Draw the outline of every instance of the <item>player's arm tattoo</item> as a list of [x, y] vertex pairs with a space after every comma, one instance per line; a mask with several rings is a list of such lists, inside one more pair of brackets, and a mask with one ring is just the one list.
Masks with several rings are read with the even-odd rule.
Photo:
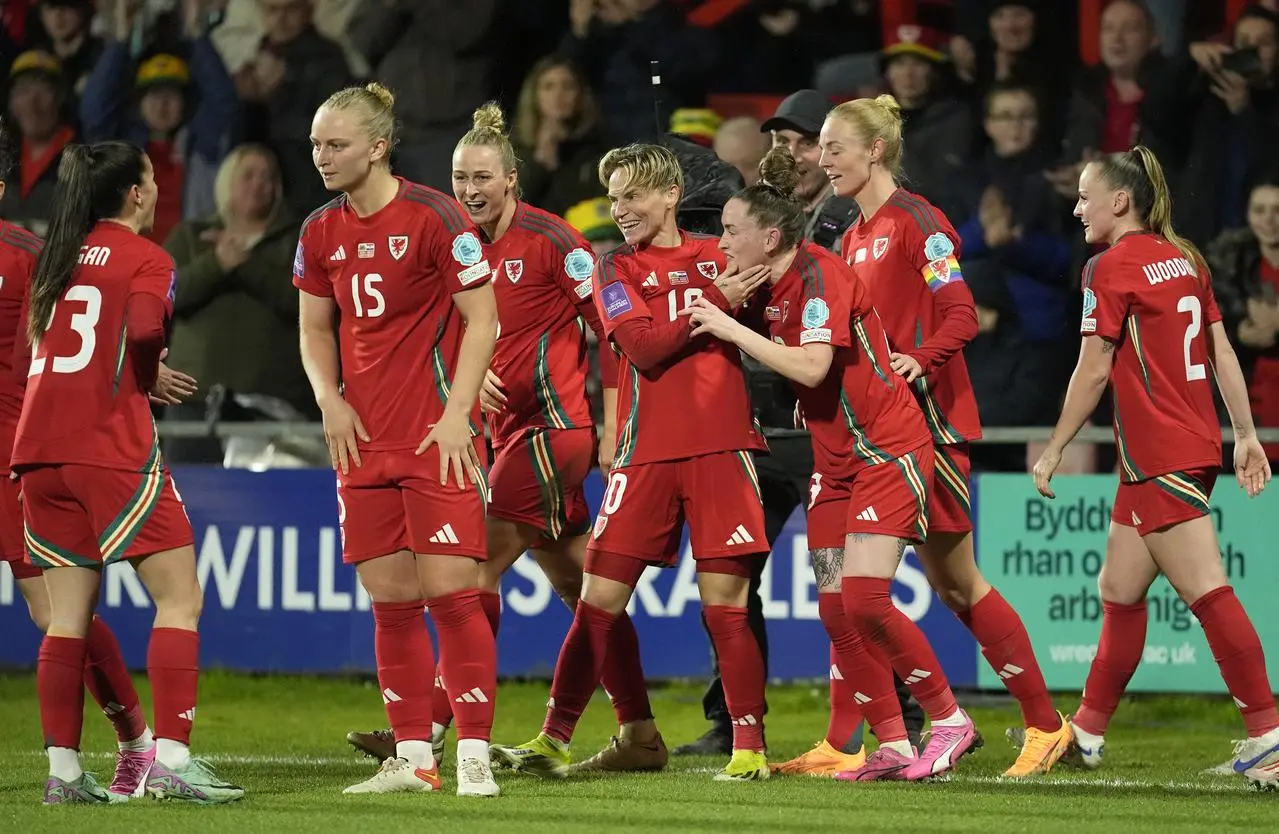
[[907, 541], [900, 537], [897, 541], [897, 563], [900, 564], [904, 556], [904, 551], [907, 545]]
[[1103, 338], [1101, 349], [1103, 353], [1110, 353], [1114, 351], [1116, 346], [1114, 342]]
[[844, 548], [818, 548], [810, 551], [810, 558], [813, 568], [818, 588], [827, 587], [837, 582], [842, 577], [844, 556]]
[[[899, 565], [904, 555], [904, 551], [908, 541], [899, 537], [896, 541], [897, 547], [897, 562]], [[861, 543], [868, 541], [880, 534], [858, 533], [852, 533], [852, 538], [854, 542]], [[816, 561], [814, 561], [814, 566], [816, 571]]]

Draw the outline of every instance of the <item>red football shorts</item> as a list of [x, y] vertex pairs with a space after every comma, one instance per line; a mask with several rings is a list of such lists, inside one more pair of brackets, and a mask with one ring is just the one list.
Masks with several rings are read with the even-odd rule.
[[[361, 451], [362, 466], [352, 466], [348, 475], [337, 474], [338, 507], [344, 562], [351, 564], [407, 550], [420, 554], [456, 555], [481, 561], [486, 558], [485, 512], [488, 487], [484, 480], [460, 488], [450, 467], [446, 484], [440, 484], [438, 447], [433, 446], [420, 456], [411, 451]], [[476, 449], [480, 460], [484, 460], [483, 437], [476, 438]]]
[[1136, 528], [1139, 535], [1144, 536], [1208, 514], [1210, 497], [1218, 475], [1218, 469], [1202, 469], [1161, 475], [1135, 483], [1121, 483], [1118, 488], [1112, 513], [1112, 521], [1119, 525]]
[[933, 532], [946, 533], [965, 533], [973, 531], [969, 485], [971, 466], [968, 443], [950, 445], [939, 445], [934, 447], [933, 477], [930, 483], [928, 514], [928, 529]]
[[[591, 573], [592, 559], [598, 564], [600, 554], [623, 556], [664, 567], [677, 565], [683, 524], [687, 520], [695, 560], [736, 560], [765, 553], [770, 549], [766, 537], [758, 480], [750, 452], [742, 451], [718, 453], [686, 459], [628, 466], [610, 472], [604, 497], [588, 547], [587, 571]], [[723, 569], [705, 568], [711, 572], [738, 573], [731, 565]]]
[[36, 567], [86, 566], [92, 567], [167, 551], [194, 544], [194, 535], [186, 512], [167, 467], [143, 473], [76, 464], [37, 467], [21, 474], [27, 555]]
[[929, 530], [930, 505], [927, 487], [934, 475], [933, 447], [927, 444], [906, 455], [862, 469], [850, 483], [845, 480], [828, 481], [815, 472], [810, 483], [810, 503], [807, 515], [809, 549], [843, 548], [848, 534], [886, 535], [920, 544]]
[[489, 516], [534, 527], [548, 540], [584, 534], [590, 529], [589, 514], [582, 485], [593, 465], [595, 445], [593, 428], [586, 427], [571, 429], [533, 428], [494, 447], [495, 460], [489, 475], [490, 489]]
[[6, 472], [0, 475], [0, 556], [0, 561], [8, 562], [13, 576], [20, 580], [40, 577], [43, 573], [40, 569], [33, 566], [26, 555], [24, 540], [24, 525], [22, 504], [19, 499], [20, 489], [18, 482], [11, 479]]

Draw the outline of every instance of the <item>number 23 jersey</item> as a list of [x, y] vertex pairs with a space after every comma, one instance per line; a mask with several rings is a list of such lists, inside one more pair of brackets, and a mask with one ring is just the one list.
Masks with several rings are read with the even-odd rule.
[[1084, 270], [1082, 336], [1099, 336], [1116, 345], [1111, 376], [1114, 404], [1114, 425], [1122, 482], [1134, 482], [1173, 472], [1220, 467], [1222, 456], [1221, 430], [1214, 405], [1206, 329], [1222, 319], [1206, 274], [1201, 275], [1177, 248], [1160, 236], [1133, 232], [1088, 262]]
[[[397, 195], [389, 204], [368, 217], [358, 217], [343, 195], [312, 213], [302, 225], [294, 265], [294, 285], [310, 295], [333, 298], [340, 312], [339, 343], [343, 396], [360, 418], [371, 439], [362, 449], [388, 451], [415, 449], [444, 412], [464, 330], [463, 320], [452, 300], [453, 294], [480, 287], [492, 278], [481, 240], [454, 200], [434, 189], [402, 180]], [[479, 426], [478, 402], [470, 418]]]

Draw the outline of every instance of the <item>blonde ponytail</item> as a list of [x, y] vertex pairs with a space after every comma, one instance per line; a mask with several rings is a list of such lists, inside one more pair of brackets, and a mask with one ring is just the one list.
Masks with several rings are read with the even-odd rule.
[[1151, 185], [1152, 197], [1146, 220], [1150, 229], [1173, 244], [1205, 277], [1207, 272], [1205, 259], [1194, 244], [1175, 231], [1172, 220], [1172, 203], [1171, 194], [1161, 165], [1154, 153], [1145, 145], [1139, 145], [1132, 148], [1132, 153], [1138, 156], [1145, 175]]

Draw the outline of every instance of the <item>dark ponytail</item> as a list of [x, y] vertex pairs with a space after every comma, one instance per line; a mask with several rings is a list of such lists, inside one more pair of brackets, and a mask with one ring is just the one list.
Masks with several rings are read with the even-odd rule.
[[70, 281], [85, 239], [98, 221], [122, 216], [125, 197], [130, 189], [142, 183], [146, 166], [145, 153], [134, 146], [119, 142], [105, 142], [92, 145], [68, 144], [61, 157], [48, 233], [32, 277], [27, 335], [33, 344], [48, 326], [56, 301], [61, 298]]
[[760, 180], [757, 184], [746, 188], [734, 195], [733, 199], [741, 200], [747, 207], [748, 213], [761, 228], [777, 228], [781, 236], [779, 251], [786, 251], [795, 248], [803, 240], [807, 217], [796, 193], [800, 180], [797, 164], [789, 149], [782, 145], [776, 145], [764, 156], [759, 165]]

